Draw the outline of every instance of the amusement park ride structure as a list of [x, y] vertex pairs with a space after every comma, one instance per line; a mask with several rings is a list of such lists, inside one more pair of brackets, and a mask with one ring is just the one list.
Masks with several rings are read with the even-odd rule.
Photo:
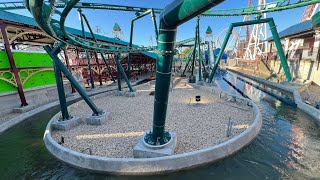
[[[126, 74], [120, 63], [122, 54], [128, 54], [136, 52], [157, 51], [156, 79], [153, 124], [152, 131], [147, 133], [144, 138], [144, 142], [151, 146], [166, 145], [172, 138], [169, 132], [165, 130], [166, 113], [167, 109], [172, 70], [173, 57], [176, 52], [175, 47], [176, 35], [177, 27], [192, 18], [197, 17], [195, 44], [192, 52], [194, 65], [196, 53], [198, 49], [199, 71], [198, 81], [202, 81], [201, 65], [202, 67], [202, 58], [200, 44], [199, 26], [200, 17], [246, 16], [251, 15], [256, 15], [257, 19], [253, 20], [235, 23], [231, 24], [227, 32], [226, 37], [221, 45], [221, 49], [210, 75], [209, 82], [211, 82], [219, 65], [222, 56], [234, 27], [268, 23], [274, 39], [287, 80], [291, 82], [291, 77], [275, 24], [273, 18], [266, 18], [265, 13], [279, 11], [311, 5], [319, 2], [319, 0], [313, 0], [295, 1], [283, 0], [267, 3], [261, 0], [259, 5], [242, 8], [223, 10], [207, 10], [224, 1], [222, 0], [189, 0], [187, 4], [182, 1], [175, 1], [163, 10], [155, 8], [153, 9], [155, 14], [160, 13], [159, 20], [159, 29], [155, 28], [157, 39], [158, 47], [127, 47], [112, 45], [86, 39], [85, 37], [79, 37], [72, 34], [65, 27], [65, 23], [68, 15], [72, 9], [99, 9], [125, 11], [145, 13], [151, 9], [149, 8], [134, 7], [96, 3], [82, 3], [77, 0], [54, 1], [32, 0], [27, 0], [23, 2], [0, 3], [0, 10], [8, 10], [27, 8], [31, 13], [40, 28], [57, 41], [54, 47], [44, 46], [45, 50], [53, 60], [58, 89], [62, 115], [62, 121], [68, 120], [70, 116], [68, 112], [63, 86], [63, 82], [61, 82], [61, 71], [93, 111], [93, 116], [102, 116], [104, 113], [99, 109], [95, 105], [61, 61], [57, 55], [62, 50], [68, 45], [87, 50], [91, 50], [97, 52], [105, 52], [113, 54], [117, 66], [118, 74], [122, 74], [131, 92], [134, 91], [130, 85]], [[249, 56], [255, 57], [258, 54], [263, 52], [260, 46], [261, 33], [266, 34], [264, 31], [265, 27], [260, 25], [254, 28], [249, 41], [255, 45], [256, 51], [250, 51]], [[118, 84], [120, 80], [118, 77]]]
[[[286, 51], [288, 55], [288, 59], [294, 59], [297, 50], [300, 45], [303, 41], [302, 39], [294, 39], [290, 41], [290, 40], [287, 41], [285, 47], [285, 51]], [[305, 22], [311, 19], [313, 15], [317, 12], [319, 5], [319, 3], [315, 3], [317, 4], [313, 4], [306, 6], [302, 16], [300, 22], [301, 23]]]
[[[256, 60], [259, 55], [261, 57], [266, 51], [267, 44], [266, 39], [268, 38], [267, 35], [267, 28], [265, 23], [261, 24], [255, 24], [253, 28], [252, 32], [249, 39], [245, 54], [244, 59], [252, 60]], [[265, 7], [266, 1], [266, 0], [258, 0], [258, 8], [260, 11], [264, 5]], [[256, 19], [260, 19], [261, 18], [265, 19], [267, 18], [267, 14], [266, 13], [262, 13], [262, 14], [256, 16]], [[248, 26], [246, 26], [247, 28], [247, 35], [248, 33]]]

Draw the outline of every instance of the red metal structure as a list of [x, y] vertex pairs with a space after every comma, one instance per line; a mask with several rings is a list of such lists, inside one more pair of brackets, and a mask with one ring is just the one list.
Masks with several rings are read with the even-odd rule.
[[317, 9], [318, 5], [319, 4], [311, 4], [313, 5], [306, 6], [303, 14], [301, 18], [300, 22], [304, 22], [308, 20], [310, 20], [310, 19], [313, 15]]
[[[250, 30], [248, 24], [246, 27], [246, 41], [249, 42], [250, 38]], [[248, 0], [248, 7], [251, 7], [252, 5], [252, 0]], [[249, 21], [250, 19], [250, 15], [247, 15], [246, 17], [246, 21]]]

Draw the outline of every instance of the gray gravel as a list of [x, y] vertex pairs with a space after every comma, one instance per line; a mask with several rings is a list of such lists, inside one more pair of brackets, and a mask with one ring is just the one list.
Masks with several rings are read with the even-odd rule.
[[313, 84], [308, 87], [308, 89], [310, 94], [308, 94], [307, 90], [303, 91], [301, 94], [301, 95], [303, 99], [308, 101], [312, 106], [316, 106], [316, 103], [319, 102], [320, 102], [320, 96], [319, 98], [320, 90], [320, 86], [316, 85], [317, 84]]
[[[216, 96], [209, 94], [205, 91], [193, 88], [189, 85], [185, 83], [185, 79], [176, 78], [174, 90], [170, 94], [167, 116], [166, 129], [177, 133], [178, 142], [175, 152], [177, 154], [198, 150], [221, 143], [243, 132], [252, 122], [254, 118], [254, 111], [246, 105], [235, 102], [229, 102]], [[154, 85], [139, 86], [136, 97], [126, 97], [110, 95], [100, 95], [92, 99], [99, 108], [112, 113], [112, 119], [102, 126], [91, 126], [84, 123], [77, 127], [66, 132], [62, 131], [53, 131], [52, 136], [59, 143], [62, 135], [65, 139], [64, 146], [73, 150], [80, 152], [87, 148], [91, 148], [94, 155], [119, 158], [127, 157], [133, 157], [133, 148], [141, 137], [144, 132], [151, 129], [152, 125], [153, 109], [154, 96], [149, 95], [150, 91], [154, 89]], [[79, 116], [83, 119], [93, 113], [83, 101], [70, 105], [69, 109], [71, 114]], [[233, 121], [234, 127], [232, 131], [232, 136], [228, 138], [226, 136], [227, 123], [230, 116]], [[202, 105], [195, 105], [195, 95], [201, 95]], [[88, 154], [88, 151], [83, 152]]]

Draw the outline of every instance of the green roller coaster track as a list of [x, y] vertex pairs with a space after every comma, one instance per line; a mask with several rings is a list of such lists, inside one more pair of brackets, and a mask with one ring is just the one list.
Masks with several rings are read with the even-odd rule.
[[[48, 34], [57, 40], [61, 42], [82, 48], [104, 52], [127, 52], [131, 53], [155, 50], [155, 47], [142, 47], [134, 48], [128, 47], [112, 46], [84, 39], [73, 35], [65, 30], [65, 21], [72, 8], [99, 9], [109, 10], [126, 11], [141, 13], [148, 11], [150, 8], [143, 7], [127, 6], [116, 5], [97, 3], [81, 3], [80, 0], [72, 0], [57, 2], [51, 0], [47, 1], [41, 0], [26, 0], [28, 1], [6, 2], [0, 2], [0, 10], [11, 10], [28, 8], [37, 22], [40, 28], [44, 30]], [[257, 14], [279, 11], [291, 9], [305, 6], [320, 2], [320, 0], [298, 0], [294, 1], [286, 0], [278, 0], [264, 5], [233, 9], [221, 10], [213, 9], [215, 10], [209, 10], [201, 14], [202, 16], [209, 17], [234, 16], [239, 16]], [[158, 8], [153, 8], [155, 13], [161, 13], [162, 9]], [[52, 19], [53, 16], [58, 18]]]
[[[78, 37], [72, 34], [67, 32], [65, 26], [65, 21], [68, 15], [72, 8], [73, 8], [78, 4], [79, 0], [73, 0], [57, 3], [59, 4], [42, 1], [31, 0], [26, 2], [26, 6], [30, 11], [33, 16], [39, 27], [49, 35], [61, 42], [82, 48], [92, 50], [103, 52], [117, 52], [119, 53], [124, 52], [128, 52], [132, 53], [136, 52], [151, 51], [155, 49], [155, 47], [143, 47], [133, 48], [116, 46], [112, 46], [105, 44], [97, 42], [90, 41], [83, 38]], [[62, 12], [55, 10], [58, 8], [63, 6]], [[53, 19], [52, 16], [60, 18]], [[97, 6], [93, 6], [94, 9]]]
[[306, 6], [313, 4], [320, 3], [320, 0], [298, 0], [294, 1], [290, 0], [278, 0], [280, 1], [276, 1], [268, 3], [262, 5], [246, 7], [246, 8], [227, 9], [221, 10], [209, 10], [202, 14], [202, 16], [208, 17], [213, 16], [211, 17], [236, 16], [241, 16], [258, 14], [265, 13], [287, 10]]
[[[272, 2], [266, 4], [241, 8], [227, 9], [219, 9], [209, 10], [202, 14], [202, 16], [240, 16], [256, 14], [266, 13], [286, 10], [290, 9], [297, 8], [313, 4], [320, 2], [319, 0], [298, 0], [294, 1], [290, 0], [280, 0]], [[92, 9], [111, 10], [124, 11], [137, 12], [139, 13], [144, 12], [151, 8], [131, 6], [125, 6], [108, 4], [98, 3], [85, 3], [77, 2], [72, 8]], [[14, 2], [0, 2], [0, 10], [9, 10], [26, 9], [26, 3], [22, 1], [18, 1]], [[65, 2], [57, 2], [54, 7], [57, 9], [65, 8]], [[160, 8], [153, 8], [155, 13], [159, 14], [163, 10]], [[50, 1], [44, 1], [48, 3]]]

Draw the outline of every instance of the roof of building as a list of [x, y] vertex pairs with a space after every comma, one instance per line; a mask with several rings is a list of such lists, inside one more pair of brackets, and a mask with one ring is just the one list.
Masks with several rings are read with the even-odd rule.
[[[302, 22], [294, 25], [280, 32], [279, 31], [279, 35], [280, 39], [288, 37], [295, 36], [301, 34], [303, 34], [307, 32], [311, 32], [313, 31], [311, 22], [309, 19], [308, 21]], [[272, 35], [271, 37], [268, 38], [267, 41], [272, 41], [273, 39]]]
[[206, 34], [212, 34], [212, 30], [210, 26], [209, 25], [206, 31]]
[[[0, 9], [0, 19], [17, 23], [33, 26], [38, 26], [36, 22], [33, 18], [21, 15], [6, 11], [1, 11]], [[117, 39], [104, 36], [98, 34], [94, 34], [96, 39], [103, 41], [108, 42], [114, 43], [126, 46], [130, 45], [129, 44], [128, 42], [122, 41]], [[67, 27], [66, 26], [66, 30], [70, 33], [75, 35], [82, 36], [82, 31], [78, 29]], [[141, 52], [144, 54], [149, 56], [153, 58], [155, 58], [157, 57], [156, 53], [150, 52]], [[86, 37], [91, 38], [92, 38], [91, 34], [88, 32], [86, 32]], [[131, 45], [134, 47], [140, 47], [137, 45]]]
[[121, 31], [121, 29], [118, 23], [116, 22], [114, 26], [113, 25], [113, 30], [116, 31]]

